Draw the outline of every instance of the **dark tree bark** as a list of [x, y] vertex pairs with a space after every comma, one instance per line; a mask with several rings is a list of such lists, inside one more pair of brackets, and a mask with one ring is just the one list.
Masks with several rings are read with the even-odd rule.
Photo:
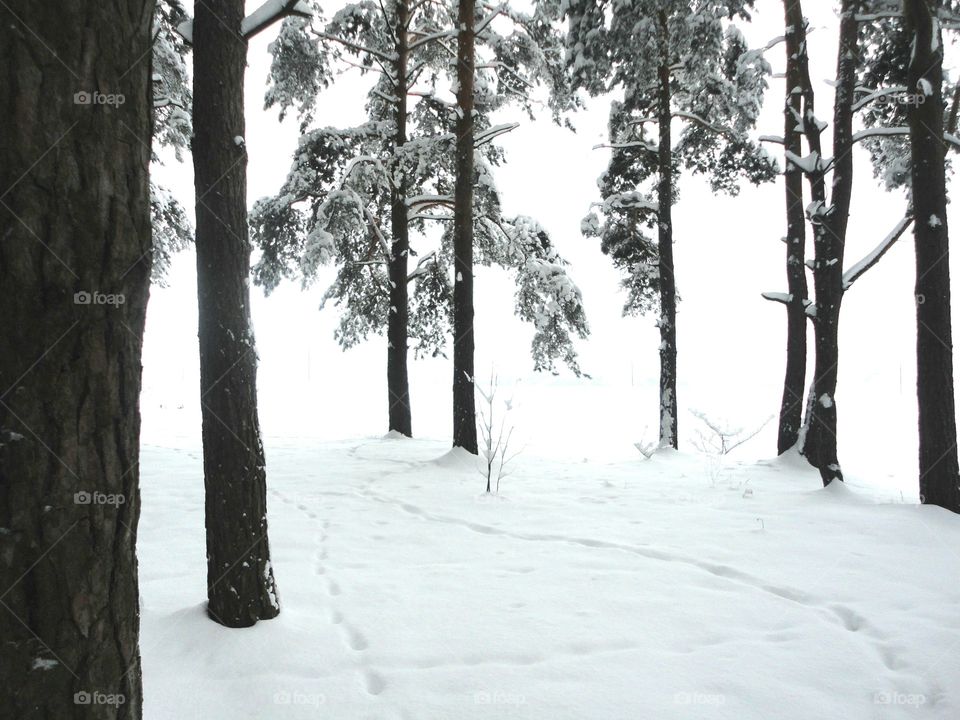
[[454, 309], [453, 446], [461, 447], [474, 454], [478, 454], [474, 382], [474, 349], [473, 248], [474, 122], [475, 0], [460, 0], [458, 14], [457, 78], [457, 102], [458, 106], [454, 208]]
[[[797, 445], [802, 424], [803, 402], [806, 378], [807, 320], [805, 308], [808, 292], [805, 267], [806, 219], [803, 192], [804, 176], [800, 169], [787, 162], [785, 173], [786, 217], [787, 221], [786, 246], [786, 271], [789, 299], [786, 304], [787, 318], [787, 356], [778, 432], [778, 453], [782, 454]], [[801, 65], [806, 65], [806, 30], [800, 0], [784, 0], [786, 34], [786, 94], [784, 112], [784, 140], [786, 151], [802, 157], [803, 117], [803, 93], [796, 90], [803, 85]]]
[[676, 302], [676, 288], [673, 255], [672, 209], [674, 188], [671, 122], [672, 117], [671, 100], [669, 44], [669, 32], [666, 14], [661, 11], [661, 52], [659, 72], [658, 109], [659, 142], [658, 151], [659, 178], [658, 189], [658, 241], [660, 309], [659, 328], [661, 339], [660, 352], [660, 446], [678, 448]]
[[[391, 221], [393, 234], [389, 264], [390, 294], [390, 312], [388, 320], [388, 377], [389, 429], [407, 436], [412, 436], [412, 426], [408, 374], [408, 276], [409, 228], [408, 211], [406, 203], [407, 185], [402, 164], [398, 163], [397, 182], [391, 193]], [[398, 0], [396, 4], [397, 21], [396, 34], [396, 121], [395, 150], [399, 151], [406, 142], [407, 106], [408, 38], [407, 26], [409, 17], [408, 0]]]
[[222, 0], [215, 4], [197, 3], [194, 24], [194, 131], [193, 150], [196, 198], [196, 240], [198, 287], [202, 422], [204, 457], [206, 530], [208, 569], [208, 613], [213, 620], [229, 627], [243, 627], [277, 615], [279, 611], [267, 537], [265, 462], [258, 419], [256, 391], [256, 350], [251, 324], [248, 286], [250, 251], [247, 226], [243, 88], [247, 43], [239, 34], [244, 10], [244, 0]]
[[923, 103], [911, 105], [909, 113], [912, 167], [912, 195], [916, 220], [914, 227], [916, 261], [917, 367], [917, 384], [919, 419], [919, 483], [922, 502], [941, 506], [960, 513], [960, 472], [958, 468], [954, 389], [946, 186], [944, 160], [943, 61], [942, 36], [932, 20], [941, 3], [935, 0], [905, 0], [904, 9], [913, 47], [908, 73], [909, 92], [929, 92]]
[[0, 432], [0, 714], [5, 718], [140, 718], [142, 709], [136, 540], [139, 511], [139, 404], [142, 338], [149, 282], [151, 239], [148, 170], [151, 152], [150, 34], [154, 7], [152, 0], [69, 3], [12, 1], [0, 5], [0, 189]]
[[814, 378], [808, 405], [806, 436], [803, 451], [811, 464], [818, 468], [825, 486], [834, 480], [843, 478], [837, 454], [837, 406], [835, 397], [838, 373], [839, 351], [839, 316], [843, 293], [843, 261], [853, 179], [853, 104], [858, 58], [858, 22], [855, 14], [860, 8], [860, 0], [843, 0], [841, 8], [839, 45], [833, 128], [833, 176], [829, 206], [818, 206], [815, 193], [812, 220], [814, 227], [814, 279], [816, 302], [814, 319], [816, 356]]

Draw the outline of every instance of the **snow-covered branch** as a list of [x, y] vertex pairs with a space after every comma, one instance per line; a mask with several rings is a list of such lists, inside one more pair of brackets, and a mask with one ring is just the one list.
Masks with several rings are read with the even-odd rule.
[[519, 127], [519, 123], [515, 122], [513, 123], [501, 124], [476, 133], [474, 137], [474, 147], [476, 148], [488, 142], [490, 142], [499, 136], [507, 133]]
[[847, 290], [854, 282], [868, 270], [878, 263], [881, 259], [909, 228], [913, 221], [912, 213], [908, 212], [887, 236], [882, 240], [880, 244], [843, 274], [842, 281], [843, 290]]
[[435, 249], [420, 257], [416, 266], [409, 274], [407, 279], [408, 283], [425, 274], [429, 271], [429, 262], [437, 262], [437, 254]]
[[453, 208], [454, 204], [454, 199], [452, 195], [421, 195], [411, 197], [406, 199], [406, 203], [409, 209], [418, 212], [422, 212], [430, 207], [441, 206]]
[[889, 88], [883, 88], [870, 93], [853, 104], [853, 110], [857, 111], [872, 102], [880, 98], [895, 94], [905, 93], [908, 90], [903, 86], [897, 86]]
[[[244, 18], [239, 29], [239, 34], [243, 39], [248, 40], [269, 27], [279, 20], [289, 16], [295, 16], [307, 18], [312, 17], [312, 11], [308, 3], [303, 0], [267, 0], [251, 14]], [[188, 19], [178, 25], [175, 30], [188, 44], [193, 45], [193, 19]]]
[[695, 113], [683, 111], [673, 111], [672, 117], [693, 121], [706, 129], [717, 134], [737, 140], [742, 139], [733, 130], [712, 124], [704, 118]]
[[443, 30], [421, 35], [418, 39], [410, 43], [408, 51], [412, 52], [421, 47], [431, 42], [441, 39], [455, 37], [457, 32], [453, 30]]
[[788, 293], [772, 292], [764, 292], [760, 294], [766, 300], [787, 305], [791, 304], [793, 301], [793, 295]]
[[276, 22], [288, 16], [297, 16], [307, 18], [312, 17], [312, 12], [308, 3], [303, 0], [267, 0], [259, 8], [245, 18], [241, 24], [240, 33], [243, 38], [248, 40], [269, 27]]
[[343, 38], [313, 29], [310, 30], [320, 38], [338, 43], [359, 53], [365, 53], [384, 62], [391, 63], [395, 62], [396, 57], [372, 48], [354, 43]]

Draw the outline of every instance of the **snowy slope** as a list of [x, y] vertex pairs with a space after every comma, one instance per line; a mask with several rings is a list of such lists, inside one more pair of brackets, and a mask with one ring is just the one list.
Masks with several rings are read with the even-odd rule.
[[281, 617], [246, 630], [226, 630], [205, 619], [202, 471], [199, 451], [144, 446], [140, 559], [146, 720], [331, 718], [337, 720], [459, 720], [513, 718], [552, 720], [713, 718], [786, 720], [960, 717], [960, 519], [934, 507], [920, 507], [870, 489], [865, 481], [818, 490], [819, 478], [797, 458], [715, 468], [698, 456], [671, 454], [610, 464], [551, 459], [526, 451], [496, 497], [482, 496], [483, 480], [466, 457], [446, 454], [443, 442], [371, 439], [336, 443], [268, 443], [269, 511], [273, 558], [283, 606]]

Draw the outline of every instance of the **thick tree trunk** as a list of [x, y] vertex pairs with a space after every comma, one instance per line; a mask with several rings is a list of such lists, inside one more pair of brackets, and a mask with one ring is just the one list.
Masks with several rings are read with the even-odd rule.
[[815, 336], [816, 361], [813, 385], [808, 408], [807, 433], [804, 452], [811, 464], [818, 468], [825, 486], [835, 479], [843, 480], [837, 453], [837, 417], [836, 392], [839, 356], [839, 316], [843, 293], [843, 269], [845, 242], [851, 197], [853, 173], [852, 140], [853, 103], [857, 72], [858, 24], [856, 12], [860, 4], [858, 0], [842, 0], [833, 132], [833, 180], [829, 207], [814, 214], [815, 240], [814, 282], [816, 291]]
[[250, 253], [246, 206], [246, 155], [244, 143], [243, 81], [246, 62], [246, 42], [238, 35], [244, 11], [244, 0], [223, 0], [215, 4], [197, 3], [194, 25], [194, 131], [193, 150], [196, 196], [196, 224], [202, 424], [206, 502], [206, 533], [208, 572], [208, 613], [213, 620], [229, 627], [248, 626], [279, 613], [267, 535], [265, 465], [257, 411], [256, 384], [257, 355], [251, 326], [248, 282]]
[[474, 145], [474, 52], [475, 0], [460, 0], [458, 16], [457, 79], [458, 83], [457, 93], [458, 113], [457, 123], [455, 200], [454, 219], [454, 252], [455, 256], [454, 309], [453, 445], [465, 449], [474, 454], [478, 454], [474, 383], [473, 221]]
[[[804, 176], [800, 169], [787, 162], [785, 173], [786, 217], [787, 221], [786, 246], [786, 274], [790, 299], [786, 306], [787, 314], [787, 356], [783, 391], [779, 420], [778, 453], [782, 454], [797, 445], [802, 424], [803, 402], [806, 378], [807, 322], [805, 308], [808, 292], [805, 267], [806, 221], [803, 193]], [[785, 149], [797, 156], [802, 156], [802, 138], [803, 94], [797, 91], [803, 84], [800, 65], [801, 58], [806, 52], [804, 20], [799, 0], [784, 0], [786, 34], [786, 94], [784, 112], [785, 126], [784, 133]]]
[[[398, 162], [395, 174], [396, 184], [391, 194], [391, 221], [393, 234], [389, 267], [390, 289], [390, 313], [388, 319], [388, 403], [389, 429], [407, 436], [412, 436], [412, 425], [407, 364], [408, 360], [408, 279], [409, 231], [408, 212], [406, 202], [407, 186], [403, 166]], [[409, 15], [407, 0], [398, 0], [396, 4], [397, 21], [396, 36], [397, 61], [395, 67], [397, 80], [396, 95], [397, 102], [396, 117], [395, 150], [399, 151], [406, 142], [408, 39], [407, 26]]]
[[674, 189], [671, 122], [672, 116], [669, 58], [666, 54], [669, 44], [666, 37], [667, 27], [665, 16], [661, 12], [663, 41], [659, 81], [658, 119], [659, 133], [658, 236], [660, 307], [659, 329], [661, 338], [660, 352], [660, 446], [678, 448], [677, 360], [676, 319], [676, 290], [673, 255], [672, 209]]
[[919, 421], [919, 481], [921, 501], [960, 512], [960, 471], [958, 467], [953, 366], [950, 277], [943, 130], [943, 57], [941, 32], [932, 20], [941, 3], [928, 0], [906, 0], [904, 9], [914, 48], [909, 66], [908, 87], [913, 92], [929, 91], [924, 103], [910, 106], [912, 174], [915, 221], [917, 344], [917, 382]]
[[0, 716], [25, 719], [140, 718], [142, 709], [136, 540], [139, 511], [139, 405], [142, 337], [149, 282], [151, 239], [148, 170], [151, 152], [150, 32], [154, 7], [152, 0], [126, 0], [110, 4], [12, 1], [0, 5], [0, 184], [0, 451]]

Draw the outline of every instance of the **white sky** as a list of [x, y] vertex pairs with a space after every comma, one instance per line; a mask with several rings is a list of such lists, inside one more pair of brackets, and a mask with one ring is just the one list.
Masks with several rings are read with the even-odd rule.
[[[573, 457], [636, 453], [631, 442], [655, 435], [659, 337], [651, 318], [622, 318], [618, 276], [594, 239], [582, 238], [578, 225], [597, 197], [596, 180], [607, 164], [608, 152], [590, 148], [606, 139], [607, 103], [595, 100], [574, 119], [577, 135], [543, 120], [531, 123], [517, 110], [503, 115], [523, 125], [501, 139], [509, 162], [496, 173], [506, 212], [533, 215], [549, 230], [583, 292], [593, 335], [580, 345], [582, 367], [594, 380], [533, 375], [528, 345], [533, 331], [514, 317], [511, 283], [495, 271], [477, 271], [477, 372], [483, 378], [494, 365], [507, 384], [522, 380], [517, 396], [524, 411], [516, 416], [530, 442]], [[682, 300], [678, 319], [680, 404], [735, 423], [755, 426], [778, 411], [785, 353], [784, 308], [760, 299], [762, 290], [784, 290], [784, 203], [782, 182], [746, 189], [736, 198], [714, 196], [705, 181], [686, 177], [675, 212], [676, 270]], [[907, 236], [848, 293], [842, 310], [840, 377], [837, 396], [840, 419], [841, 460], [846, 471], [879, 482], [915, 486], [916, 446], [912, 236]], [[305, 292], [288, 282], [268, 298], [253, 288], [254, 323], [260, 355], [259, 392], [269, 460], [270, 438], [327, 438], [382, 434], [386, 429], [386, 341], [380, 337], [344, 354], [333, 339], [336, 309], [316, 310], [325, 281]], [[144, 442], [199, 442], [195, 256], [189, 251], [175, 260], [168, 288], [152, 289], [144, 351]], [[249, 203], [276, 192], [284, 180], [297, 139], [297, 120], [278, 123], [276, 113], [262, 111], [273, 29], [251, 42], [246, 88]], [[881, 192], [872, 176], [865, 150], [859, 150], [846, 267], [875, 246], [904, 213], [904, 197]], [[421, 436], [449, 437], [451, 363], [441, 359], [411, 364], [414, 430]], [[817, 28], [809, 39], [820, 118], [829, 120], [833, 90], [826, 84], [835, 66], [836, 17], [823, 1], [806, 3]], [[361, 123], [368, 79], [351, 72], [321, 97], [318, 123], [341, 126]], [[760, 0], [754, 26], [745, 29], [755, 47], [782, 33], [782, 7], [776, 0]], [[193, 199], [191, 168], [171, 162], [157, 174], [190, 207]], [[782, 135], [782, 80], [772, 83], [759, 133]], [[744, 452], [760, 457], [774, 454], [774, 421]], [[686, 413], [680, 417], [681, 442], [686, 441], [696, 421]], [[776, 71], [783, 69], [782, 44], [768, 55]]]

